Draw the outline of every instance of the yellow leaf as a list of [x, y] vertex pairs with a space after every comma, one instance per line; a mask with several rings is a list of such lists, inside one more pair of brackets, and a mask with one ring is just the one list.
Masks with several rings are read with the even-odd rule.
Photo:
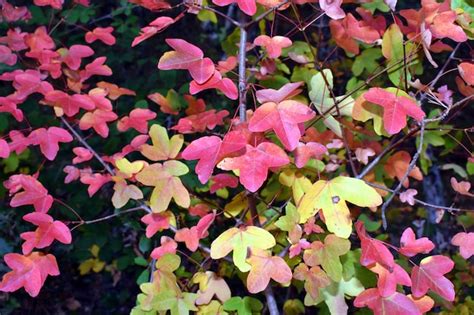
[[139, 172], [144, 168], [145, 162], [143, 161], [137, 161], [131, 162], [126, 159], [127, 158], [123, 158], [116, 161], [115, 164], [118, 170], [122, 173], [129, 177], [130, 176]]
[[153, 145], [144, 144], [140, 149], [141, 152], [144, 156], [153, 161], [161, 161], [175, 158], [178, 154], [181, 149], [184, 142], [184, 138], [181, 134], [175, 135], [170, 139], [168, 135], [167, 130], [163, 127], [157, 124], [150, 127], [149, 134], [152, 140]]
[[215, 259], [219, 259], [224, 257], [232, 251], [233, 251], [233, 260], [235, 265], [240, 271], [245, 272], [249, 271], [251, 267], [246, 261], [248, 249], [269, 249], [276, 245], [276, 241], [272, 234], [261, 228], [252, 226], [238, 228], [234, 227], [227, 230], [212, 242], [211, 247], [211, 258]]
[[306, 193], [298, 206], [298, 210], [300, 214], [300, 223], [304, 223], [321, 209], [323, 213], [328, 230], [337, 236], [343, 238], [348, 238], [352, 231], [352, 222], [346, 202], [347, 201], [361, 207], [376, 207], [382, 203], [382, 199], [375, 189], [367, 185], [363, 180], [348, 177], [340, 176], [329, 181], [321, 180], [316, 182]]

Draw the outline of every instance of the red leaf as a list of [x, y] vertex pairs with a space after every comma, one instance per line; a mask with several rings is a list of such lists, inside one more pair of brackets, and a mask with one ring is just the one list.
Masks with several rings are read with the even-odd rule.
[[143, 28], [141, 28], [140, 33], [140, 35], [136, 37], [135, 38], [132, 43], [131, 47], [134, 47], [147, 39], [164, 30], [170, 25], [174, 23], [176, 21], [172, 18], [164, 16], [160, 17], [159, 17], [153, 21], [147, 26]]
[[430, 30], [434, 37], [442, 39], [443, 38], [449, 38], [457, 42], [463, 42], [468, 40], [467, 36], [463, 29], [459, 26], [454, 24], [455, 20], [456, 22], [457, 15], [455, 11], [447, 11], [438, 13], [434, 16], [433, 20], [433, 24], [430, 26]]
[[89, 185], [88, 189], [88, 193], [91, 198], [104, 184], [105, 184], [111, 181], [112, 179], [110, 175], [108, 174], [102, 175], [104, 174], [96, 173], [92, 174], [88, 173], [82, 173], [80, 179], [81, 183]]
[[458, 69], [461, 76], [468, 85], [473, 86], [474, 86], [474, 63], [464, 62], [463, 62], [458, 65]]
[[469, 259], [474, 253], [474, 232], [467, 233], [463, 232], [459, 232], [461, 233], [458, 233], [452, 238], [451, 243], [452, 244], [460, 247], [460, 255], [465, 259]]
[[256, 96], [259, 103], [263, 104], [269, 102], [279, 103], [294, 96], [298, 95], [302, 90], [298, 88], [305, 82], [297, 82], [295, 83], [288, 83], [284, 85], [278, 90], [272, 89], [264, 89], [256, 91]]
[[226, 6], [233, 3], [237, 3], [237, 4], [241, 11], [250, 16], [254, 15], [255, 14], [257, 9], [255, 0], [212, 0], [213, 3], [219, 6]]
[[231, 131], [225, 136], [223, 140], [216, 136], [202, 137], [190, 143], [182, 153], [182, 157], [186, 160], [199, 160], [196, 166], [195, 170], [201, 183], [205, 184], [211, 176], [215, 167], [223, 158], [241, 150], [245, 147], [247, 142], [244, 136], [239, 132], [235, 132]]
[[361, 241], [361, 247], [362, 253], [360, 259], [360, 263], [364, 266], [368, 266], [376, 263], [380, 264], [389, 270], [393, 270], [395, 263], [392, 254], [382, 242], [376, 239], [371, 238], [367, 233], [365, 229], [362, 221], [355, 222], [355, 227], [359, 238]]
[[47, 129], [43, 128], [32, 131], [28, 137], [31, 144], [40, 146], [41, 151], [46, 158], [51, 161], [54, 160], [59, 150], [59, 146], [58, 143], [66, 143], [70, 142], [74, 139], [67, 130], [61, 128], [55, 127], [51, 127]]
[[9, 253], [4, 256], [5, 263], [13, 270], [5, 274], [0, 285], [0, 291], [7, 292], [12, 292], [24, 287], [25, 291], [32, 297], [36, 297], [39, 293], [48, 275], [55, 276], [59, 275], [59, 269], [55, 257], [50, 254], [46, 255], [36, 252], [26, 256], [14, 253]]
[[309, 160], [311, 158], [321, 159], [322, 155], [324, 155], [327, 151], [326, 147], [316, 142], [309, 142], [305, 144], [300, 142], [296, 148], [294, 152], [295, 156], [295, 165], [299, 168], [303, 168]]
[[35, 232], [24, 232], [19, 236], [26, 241], [22, 245], [23, 254], [26, 255], [30, 253], [35, 248], [44, 248], [52, 244], [55, 239], [64, 244], [70, 244], [72, 239], [71, 233], [68, 227], [60, 221], [54, 221], [52, 217], [44, 213], [36, 212], [23, 216], [24, 220], [38, 226]]
[[177, 125], [173, 126], [171, 129], [179, 132], [180, 133], [186, 134], [198, 132], [205, 132], [206, 129], [211, 130], [215, 128], [216, 126], [224, 124], [223, 119], [229, 115], [229, 112], [226, 110], [222, 110], [217, 112], [213, 109], [207, 111], [188, 116], [180, 119]]
[[33, 205], [36, 212], [47, 213], [51, 207], [53, 202], [53, 197], [49, 195], [47, 189], [35, 178], [29, 175], [12, 175], [8, 180], [4, 182], [4, 186], [9, 190], [10, 195], [14, 195], [10, 202], [10, 206], [15, 207], [26, 205]]
[[63, 48], [59, 50], [63, 61], [70, 69], [75, 70], [79, 69], [81, 62], [82, 58], [85, 58], [93, 55], [94, 51], [90, 47], [83, 45], [72, 45], [69, 49]]
[[144, 109], [138, 108], [131, 111], [128, 117], [124, 117], [120, 119], [117, 125], [117, 129], [122, 132], [127, 131], [130, 127], [134, 129], [141, 133], [148, 133], [148, 120], [152, 120], [156, 118], [157, 114], [148, 109]]
[[416, 103], [416, 102], [404, 96], [398, 96], [381, 88], [370, 88], [368, 92], [365, 93], [363, 97], [368, 101], [383, 107], [384, 111], [383, 119], [384, 123], [384, 127], [387, 132], [392, 135], [397, 133], [406, 126], [406, 117], [409, 116], [420, 122], [425, 116], [425, 114]]
[[105, 44], [111, 46], [115, 44], [116, 40], [112, 33], [114, 29], [113, 27], [108, 27], [104, 28], [100, 27], [98, 27], [91, 31], [86, 33], [85, 38], [86, 42], [90, 44], [98, 40], [102, 41]]
[[411, 228], [407, 228], [403, 233], [400, 240], [401, 247], [399, 251], [402, 255], [404, 255], [408, 257], [412, 257], [420, 253], [428, 254], [435, 246], [429, 239], [425, 237], [418, 239], [417, 240], [415, 234]]
[[424, 296], [428, 291], [430, 289], [448, 301], [454, 301], [455, 293], [453, 283], [445, 277], [443, 275], [451, 271], [454, 267], [454, 263], [450, 258], [440, 255], [436, 255], [425, 258], [420, 262], [420, 266], [413, 267], [411, 275], [412, 283], [412, 292], [414, 297], [418, 298]]
[[357, 297], [354, 301], [354, 306], [361, 308], [366, 306], [371, 309], [374, 313], [374, 315], [420, 315], [422, 314], [412, 300], [403, 294], [396, 292], [388, 297], [382, 297], [377, 289], [373, 288], [366, 290], [357, 296]]
[[313, 118], [315, 115], [314, 111], [307, 106], [296, 101], [287, 100], [279, 103], [269, 102], [258, 107], [249, 122], [249, 130], [253, 132], [262, 132], [270, 130], [274, 131], [286, 149], [291, 151], [295, 149], [302, 134], [298, 126], [299, 123], [303, 123]]
[[161, 245], [153, 250], [150, 255], [152, 258], [157, 260], [159, 259], [166, 254], [175, 254], [178, 245], [177, 244], [173, 239], [167, 236], [162, 236], [160, 240], [161, 241]]
[[239, 170], [239, 176], [241, 184], [247, 189], [252, 192], [257, 191], [262, 185], [267, 178], [269, 168], [284, 166], [289, 163], [289, 159], [285, 152], [281, 148], [274, 144], [269, 142], [264, 142], [255, 147], [247, 144], [245, 154], [241, 156], [233, 158], [227, 158], [219, 163], [218, 167], [224, 170]]
[[205, 58], [201, 49], [181, 39], [165, 39], [166, 43], [174, 49], [175, 51], [167, 52], [160, 58], [158, 66], [159, 70], [173, 70], [180, 69], [189, 71], [192, 77], [198, 84], [202, 84], [210, 79], [215, 71], [215, 67], [211, 59]]
[[104, 64], [107, 58], [105, 57], [98, 57], [92, 62], [85, 66], [85, 70], [80, 71], [79, 75], [82, 82], [86, 80], [95, 75], [109, 76], [112, 75], [112, 71], [108, 66]]
[[218, 174], [212, 177], [211, 180], [210, 193], [214, 193], [218, 190], [227, 187], [236, 188], [238, 185], [238, 178], [232, 175], [228, 174], [221, 173], [223, 174]]
[[8, 144], [4, 139], [0, 139], [0, 157], [3, 158], [7, 158], [10, 154], [10, 148]]
[[207, 237], [208, 233], [207, 231], [210, 226], [213, 222], [215, 218], [215, 213], [211, 213], [206, 215], [200, 219], [197, 225], [190, 228], [183, 228], [177, 231], [174, 238], [178, 242], [185, 242], [187, 248], [192, 252], [196, 251], [199, 246], [199, 241], [204, 238]]
[[17, 106], [19, 102], [18, 100], [11, 96], [3, 97], [0, 96], [0, 112], [4, 112], [12, 114], [15, 119], [20, 122], [23, 121], [23, 114], [22, 110], [18, 109]]
[[397, 264], [394, 264], [392, 272], [386, 268], [381, 265], [376, 263], [376, 264], [369, 268], [373, 272], [378, 274], [378, 280], [377, 285], [379, 292], [382, 297], [388, 297], [395, 293], [397, 288], [397, 284], [399, 284], [407, 286], [411, 286], [411, 280], [409, 274], [401, 267]]
[[270, 37], [266, 35], [261, 35], [256, 37], [254, 41], [255, 45], [264, 47], [267, 52], [269, 57], [274, 59], [279, 57], [282, 53], [282, 49], [292, 46], [292, 42], [289, 38], [282, 36], [278, 36]]
[[238, 92], [236, 86], [231, 79], [227, 78], [223, 78], [220, 72], [216, 70], [209, 80], [200, 84], [194, 80], [190, 82], [189, 92], [194, 95], [204, 90], [211, 89], [216, 89], [220, 91], [227, 97], [230, 99], [235, 100], [238, 98]]
[[80, 130], [86, 130], [92, 128], [103, 138], [107, 138], [109, 133], [109, 129], [107, 125], [108, 121], [109, 122], [115, 121], [118, 117], [114, 112], [100, 109], [84, 114], [80, 120], [79, 125]]
[[73, 164], [78, 164], [83, 162], [88, 161], [93, 158], [93, 153], [89, 150], [85, 148], [81, 147], [77, 147], [73, 148], [73, 151], [76, 156], [72, 161]]
[[146, 215], [141, 218], [141, 222], [145, 223], [147, 225], [146, 230], [146, 238], [150, 238], [158, 232], [169, 228], [170, 224], [170, 214], [166, 212], [162, 212], [164, 213], [151, 213]]
[[34, 4], [38, 6], [50, 6], [55, 9], [62, 9], [62, 6], [64, 2], [64, 0], [33, 0]]
[[345, 13], [344, 12], [341, 8], [341, 4], [343, 3], [343, 0], [320, 0], [319, 3], [321, 8], [330, 18], [335, 19], [340, 19], [345, 17]]

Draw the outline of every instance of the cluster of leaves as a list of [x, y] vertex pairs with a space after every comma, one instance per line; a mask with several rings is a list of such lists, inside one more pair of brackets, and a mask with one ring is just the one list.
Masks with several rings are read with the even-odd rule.
[[[78, 9], [86, 17], [98, 6], [87, 0], [34, 0], [32, 5], [20, 6], [1, 0], [0, 20], [6, 22], [6, 32], [0, 39], [0, 80], [5, 83], [0, 98], [0, 113], [16, 121], [8, 122], [0, 142], [0, 156], [5, 162], [7, 204], [22, 211], [29, 229], [20, 234], [22, 253], [5, 253], [4, 260], [9, 269], [0, 283], [0, 291], [13, 292], [23, 288], [31, 297], [36, 297], [50, 277], [61, 274], [55, 255], [56, 243], [71, 244], [79, 233], [89, 233], [88, 227], [121, 217], [128, 230], [145, 235], [135, 242], [134, 263], [145, 268], [138, 277], [140, 288], [132, 314], [246, 314], [271, 313], [303, 314], [310, 307], [340, 315], [367, 307], [375, 314], [423, 314], [442, 307], [444, 312], [474, 309], [468, 297], [474, 282], [469, 260], [474, 253], [473, 210], [465, 206], [473, 196], [468, 179], [474, 172], [474, 159], [469, 147], [469, 115], [474, 93], [474, 67], [469, 40], [474, 37], [473, 9], [467, 2], [422, 0], [419, 7], [397, 10], [404, 2], [375, 0], [353, 5], [353, 1], [271, 0], [230, 0], [194, 1], [136, 0], [122, 1], [122, 8], [82, 25], [69, 21]], [[154, 20], [143, 24], [124, 45], [128, 51], [161, 41], [170, 49], [160, 55], [155, 72], [164, 77], [181, 75], [183, 80], [164, 83], [169, 89], [154, 90], [152, 76], [125, 88], [117, 84], [120, 67], [139, 67], [139, 60], [125, 60], [113, 53], [124, 28], [98, 23], [119, 14], [133, 15], [132, 10], [149, 14]], [[64, 193], [64, 202], [54, 184], [60, 176], [65, 183], [86, 191], [91, 200], [99, 199], [114, 212], [85, 221], [84, 202]], [[101, 259], [102, 249], [91, 234], [90, 250], [78, 266], [81, 275], [106, 270], [119, 282], [120, 268]], [[191, 35], [158, 36], [163, 32], [184, 27], [179, 24], [214, 28], [221, 38], [217, 47], [195, 43]], [[436, 194], [448, 177], [449, 202]], [[47, 185], [48, 172], [59, 166], [63, 172]], [[45, 11], [51, 16], [50, 22], [29, 23]], [[29, 167], [18, 168], [29, 153], [37, 158]], [[70, 33], [79, 34], [75, 41], [67, 42]], [[108, 65], [111, 57], [119, 68]], [[125, 215], [141, 213], [140, 218]], [[420, 191], [426, 198], [415, 198]]]

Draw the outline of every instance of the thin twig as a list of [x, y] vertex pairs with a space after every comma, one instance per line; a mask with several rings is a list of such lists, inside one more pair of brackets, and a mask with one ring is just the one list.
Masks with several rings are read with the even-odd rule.
[[268, 310], [270, 315], [279, 315], [280, 313], [278, 309], [278, 306], [276, 302], [274, 293], [271, 286], [271, 284], [270, 282], [264, 291], [264, 293], [266, 298]]
[[[240, 37], [238, 58], [239, 62], [238, 66], [239, 82], [238, 86], [239, 92], [239, 118], [241, 123], [246, 122], [246, 92], [247, 88], [246, 71], [246, 52], [247, 32], [244, 26], [240, 26]], [[242, 17], [242, 22], [244, 21], [244, 17]]]

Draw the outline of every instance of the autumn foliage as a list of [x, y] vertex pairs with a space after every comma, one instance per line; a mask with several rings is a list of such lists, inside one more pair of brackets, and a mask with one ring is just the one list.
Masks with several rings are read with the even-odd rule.
[[[110, 272], [115, 290], [122, 285], [121, 278], [132, 268], [137, 285], [128, 290], [125, 305], [132, 314], [310, 314], [364, 314], [369, 310], [375, 314], [474, 314], [473, 287], [474, 222], [471, 183], [474, 167], [471, 138], [474, 88], [473, 7], [465, 0], [382, 1], [302, 0], [128, 0], [115, 5], [86, 0], [35, 0], [25, 5], [23, 1], [0, 0], [2, 29], [0, 40], [0, 155], [4, 169], [4, 210], [13, 216], [12, 247], [4, 255], [4, 273], [0, 288], [9, 302], [21, 295], [20, 289], [39, 299], [55, 277], [63, 277], [63, 260], [80, 277]], [[128, 259], [102, 254], [116, 236], [104, 234], [107, 229], [120, 229]], [[67, 302], [69, 310], [81, 312], [80, 303]], [[89, 229], [94, 224], [107, 224], [105, 231]], [[99, 207], [94, 217], [89, 217], [91, 205]], [[119, 23], [108, 22], [122, 16], [127, 17]], [[140, 57], [150, 50], [154, 58]], [[88, 244], [85, 252], [77, 249], [84, 243]], [[155, 68], [146, 68], [151, 58]], [[87, 196], [75, 199], [83, 191]]]

